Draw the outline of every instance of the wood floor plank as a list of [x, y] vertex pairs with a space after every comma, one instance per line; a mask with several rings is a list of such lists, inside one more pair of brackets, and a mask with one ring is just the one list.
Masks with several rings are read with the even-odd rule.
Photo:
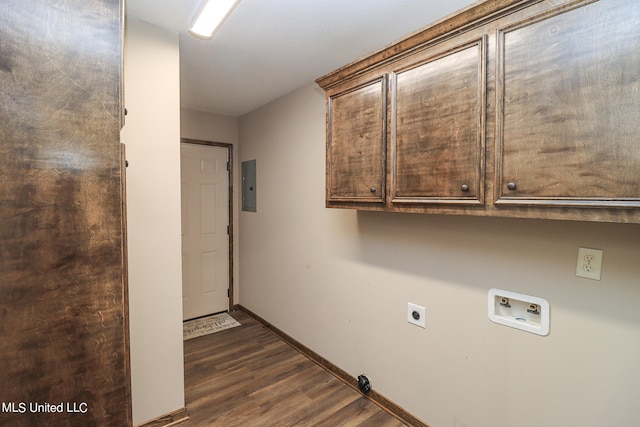
[[377, 427], [381, 426], [390, 427], [401, 427], [406, 425], [399, 420], [395, 419], [394, 420], [390, 420], [386, 412], [378, 411], [370, 417], [358, 425], [358, 427]]
[[260, 427], [315, 426], [400, 427], [405, 425], [303, 355], [242, 312], [232, 312], [232, 316], [240, 322], [241, 326], [185, 341], [185, 396], [189, 419], [180, 426]]
[[373, 405], [364, 397], [360, 397], [360, 398], [343, 407], [326, 418], [320, 420], [318, 425], [331, 425], [337, 427], [353, 427], [357, 426], [375, 413], [379, 409]]
[[[349, 405], [360, 398], [359, 394], [350, 389], [337, 379], [324, 389], [324, 393], [316, 395], [314, 399], [316, 403], [301, 420], [301, 425], [330, 425], [320, 422], [327, 418], [344, 407]], [[388, 417], [390, 416], [376, 407], [381, 412]]]

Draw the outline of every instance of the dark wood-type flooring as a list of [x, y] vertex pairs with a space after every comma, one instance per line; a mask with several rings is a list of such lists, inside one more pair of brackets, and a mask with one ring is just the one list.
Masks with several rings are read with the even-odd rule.
[[406, 425], [386, 412], [300, 353], [244, 313], [237, 311], [230, 313], [242, 326], [185, 341], [185, 396], [189, 419], [179, 426], [239, 426], [248, 427], [271, 426], [350, 426], [393, 427]]

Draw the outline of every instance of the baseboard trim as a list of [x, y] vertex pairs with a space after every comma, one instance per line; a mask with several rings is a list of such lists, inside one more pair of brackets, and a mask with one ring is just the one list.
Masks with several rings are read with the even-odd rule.
[[182, 408], [164, 415], [149, 421], [143, 424], [138, 425], [137, 427], [165, 427], [174, 426], [183, 423], [189, 419], [187, 408], [185, 407]]
[[420, 427], [429, 427], [429, 426], [384, 396], [373, 390], [366, 394], [362, 393], [357, 386], [357, 379], [344, 370], [324, 358], [314, 351], [305, 346], [253, 312], [240, 304], [236, 304], [233, 308], [243, 312], [280, 338], [292, 347], [311, 360], [332, 374], [348, 386], [355, 390], [367, 398], [386, 412], [403, 422], [411, 426]]

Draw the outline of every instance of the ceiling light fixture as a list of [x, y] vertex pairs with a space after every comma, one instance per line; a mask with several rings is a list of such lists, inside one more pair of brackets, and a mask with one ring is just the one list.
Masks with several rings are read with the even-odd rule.
[[240, 0], [208, 0], [200, 11], [195, 20], [189, 28], [189, 32], [196, 37], [207, 39], [211, 39], [217, 30], [228, 16], [229, 16]]

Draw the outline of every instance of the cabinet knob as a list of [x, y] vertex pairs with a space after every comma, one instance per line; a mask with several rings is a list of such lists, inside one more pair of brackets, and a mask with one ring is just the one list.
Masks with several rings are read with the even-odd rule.
[[518, 187], [517, 186], [515, 182], [510, 182], [507, 184], [507, 188], [510, 190], [514, 190]]
[[469, 190], [469, 186], [467, 184], [463, 184], [461, 187], [461, 190], [464, 192], [468, 192]]
[[370, 192], [372, 193], [376, 193], [376, 191], [377, 191], [375, 186], [371, 186], [373, 187], [370, 187]]

